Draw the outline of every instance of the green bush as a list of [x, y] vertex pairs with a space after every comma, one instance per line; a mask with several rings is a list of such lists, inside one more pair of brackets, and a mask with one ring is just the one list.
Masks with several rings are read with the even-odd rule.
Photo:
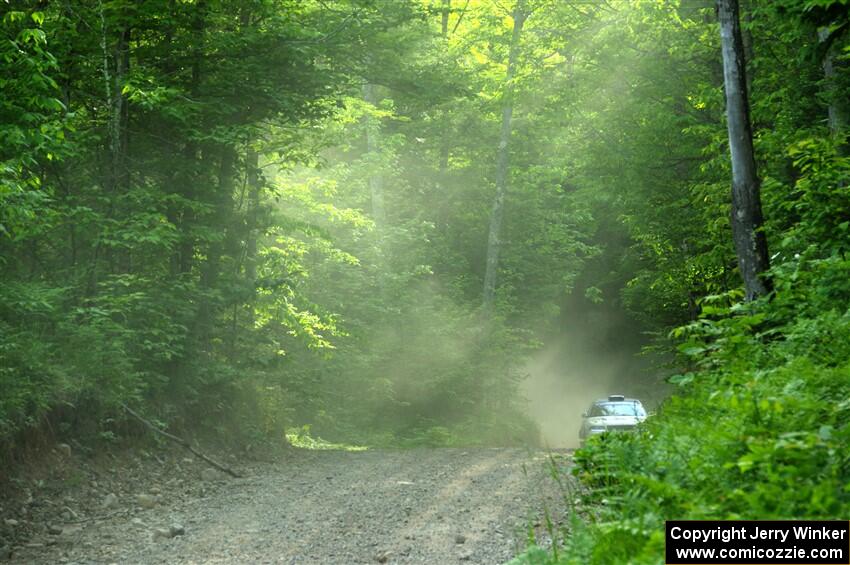
[[565, 535], [572, 541], [578, 536], [586, 551], [579, 555], [571, 543], [558, 559], [550, 556], [549, 563], [662, 563], [664, 519], [837, 519], [850, 513], [850, 469], [846, 446], [850, 438], [850, 368], [847, 346], [850, 336], [849, 312], [825, 311], [815, 317], [791, 319], [787, 324], [769, 329], [757, 322], [776, 314], [782, 300], [754, 307], [706, 308], [713, 315], [676, 333], [685, 341], [685, 350], [700, 369], [674, 379], [681, 387], [636, 434], [605, 434], [591, 439], [575, 456], [574, 476], [591, 489], [588, 498], [598, 512], [583, 529]]

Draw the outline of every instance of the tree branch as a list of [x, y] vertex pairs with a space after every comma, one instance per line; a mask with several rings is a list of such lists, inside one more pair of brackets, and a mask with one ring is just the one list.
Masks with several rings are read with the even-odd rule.
[[123, 403], [121, 403], [122, 408], [129, 414], [153, 431], [177, 443], [187, 449], [197, 457], [201, 459], [213, 467], [225, 473], [234, 478], [241, 478], [242, 476], [231, 469], [215, 461], [209, 457], [193, 448], [188, 441], [167, 432], [161, 429], [151, 422], [143, 417]]

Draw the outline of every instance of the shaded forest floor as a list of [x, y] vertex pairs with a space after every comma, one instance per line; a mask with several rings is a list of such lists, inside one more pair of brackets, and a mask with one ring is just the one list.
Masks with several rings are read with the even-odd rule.
[[[393, 451], [377, 450], [361, 452], [290, 450], [261, 461], [238, 461], [233, 454], [224, 457], [245, 475], [235, 480], [216, 473], [182, 451], [138, 452], [118, 458], [88, 459], [55, 452], [40, 469], [32, 469], [26, 480], [12, 481], [16, 488], [1, 501], [4, 558], [16, 563], [410, 563], [502, 563], [524, 549], [532, 527], [540, 545], [551, 543], [546, 534], [544, 512], [563, 509], [561, 490], [550, 477], [552, 460], [546, 452], [517, 449], [419, 449]], [[560, 467], [569, 465], [569, 453], [560, 453], [554, 459]]]

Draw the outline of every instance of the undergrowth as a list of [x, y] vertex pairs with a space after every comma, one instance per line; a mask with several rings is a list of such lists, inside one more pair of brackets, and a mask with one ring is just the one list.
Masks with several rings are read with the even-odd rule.
[[773, 269], [776, 291], [772, 299], [750, 304], [740, 303], [737, 292], [705, 298], [700, 319], [671, 333], [690, 369], [670, 379], [680, 387], [635, 434], [598, 435], [576, 452], [572, 473], [588, 493], [585, 497], [594, 510], [564, 529], [557, 555], [532, 546], [515, 564], [629, 563], [652, 564], [664, 562], [664, 521], [670, 519], [842, 519], [850, 513], [850, 453], [845, 449], [850, 439], [850, 327], [850, 287], [845, 276], [850, 263], [837, 252], [823, 259], [801, 254]]

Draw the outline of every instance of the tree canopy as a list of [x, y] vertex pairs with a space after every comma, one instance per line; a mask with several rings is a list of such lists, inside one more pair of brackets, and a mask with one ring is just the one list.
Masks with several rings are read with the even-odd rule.
[[[11, 456], [35, 433], [107, 443], [132, 433], [120, 406], [132, 406], [174, 429], [202, 429], [252, 443], [299, 428], [339, 441], [376, 445], [534, 444], [540, 434], [521, 391], [531, 358], [546, 345], [572, 340], [598, 357], [633, 346], [666, 354], [669, 371], [627, 375], [619, 383], [660, 396], [664, 377], [680, 387], [657, 422], [660, 441], [637, 436], [637, 448], [651, 464], [637, 471], [622, 455], [619, 495], [648, 472], [666, 511], [680, 511], [684, 491], [715, 492], [707, 465], [717, 464], [742, 481], [757, 471], [770, 487], [688, 510], [691, 516], [789, 516], [816, 496], [825, 470], [793, 473], [779, 460], [776, 433], [799, 433], [808, 450], [833, 449], [842, 436], [848, 336], [848, 172], [848, 5], [841, 0], [722, 0], [718, 6], [692, 1], [410, 0], [60, 0], [9, 0], [0, 7], [0, 447]], [[754, 424], [739, 436], [703, 441], [684, 422], [688, 410]], [[655, 556], [658, 513], [640, 508], [628, 515], [646, 526], [621, 551]], [[773, 507], [767, 497], [804, 474], [797, 501]], [[706, 464], [667, 469], [675, 444]], [[846, 470], [830, 450], [821, 462], [833, 481], [845, 481]], [[846, 493], [829, 498], [806, 516], [847, 509]], [[797, 410], [775, 434], [763, 419]], [[598, 471], [599, 453], [588, 450], [584, 469]], [[734, 159], [745, 136], [752, 157]]]

